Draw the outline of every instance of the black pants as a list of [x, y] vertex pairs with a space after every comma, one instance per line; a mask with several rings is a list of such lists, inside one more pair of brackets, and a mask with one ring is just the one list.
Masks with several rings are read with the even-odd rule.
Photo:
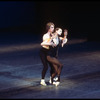
[[62, 64], [56, 57], [52, 57], [48, 55], [47, 58], [48, 61], [52, 64], [54, 69], [55, 69], [55, 72], [53, 73], [51, 77], [51, 81], [53, 82], [53, 78], [57, 75], [58, 77], [58, 81], [60, 81], [60, 76], [63, 65]]
[[48, 64], [49, 64], [51, 68], [50, 70], [50, 74], [51, 76], [53, 72], [54, 74], [54, 68], [52, 64], [53, 63], [51, 63], [47, 61], [47, 57], [48, 49], [42, 48], [40, 50], [40, 57], [43, 65], [42, 74], [42, 79], [44, 79], [47, 71], [48, 69]]

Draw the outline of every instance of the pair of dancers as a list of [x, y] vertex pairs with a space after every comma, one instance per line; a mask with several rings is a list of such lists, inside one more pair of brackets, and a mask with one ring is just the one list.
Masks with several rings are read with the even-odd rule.
[[[40, 50], [40, 57], [43, 64], [42, 76], [40, 84], [45, 86], [47, 85], [45, 81], [45, 77], [48, 67], [48, 63], [51, 68], [50, 69], [50, 78], [49, 83], [52, 84], [56, 85], [57, 87], [60, 83], [60, 77], [63, 66], [63, 64], [59, 61], [57, 55], [58, 57], [58, 53], [59, 47], [61, 44], [62, 48], [66, 42], [67, 44], [67, 39], [68, 31], [66, 30], [64, 30], [64, 37], [60, 37], [62, 33], [62, 29], [60, 28], [56, 28], [54, 33], [54, 29], [55, 25], [51, 22], [50, 22], [46, 24], [46, 28], [47, 32], [43, 35], [43, 43], [42, 41], [41, 46], [42, 48]], [[56, 78], [56, 81], [53, 80]]]

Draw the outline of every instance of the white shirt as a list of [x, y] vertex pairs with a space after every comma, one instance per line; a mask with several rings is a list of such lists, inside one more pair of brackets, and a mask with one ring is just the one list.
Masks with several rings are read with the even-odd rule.
[[59, 43], [58, 35], [57, 37], [53, 39], [53, 41], [57, 46]]
[[[41, 43], [48, 43], [50, 40], [50, 35], [47, 33], [43, 35], [43, 42]], [[45, 46], [41, 46], [47, 49], [49, 49], [49, 46], [47, 45], [43, 45]]]
[[[57, 37], [53, 39], [53, 41], [57, 46], [59, 43], [58, 35]], [[63, 40], [63, 44], [65, 44], [67, 42], [67, 38]], [[60, 38], [61, 41], [63, 38]]]
[[50, 38], [50, 35], [46, 33], [46, 34], [43, 35], [43, 41], [47, 42]]

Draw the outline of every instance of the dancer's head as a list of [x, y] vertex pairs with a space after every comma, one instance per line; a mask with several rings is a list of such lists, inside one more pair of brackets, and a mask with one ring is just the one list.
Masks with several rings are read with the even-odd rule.
[[52, 32], [54, 31], [54, 25], [55, 27], [54, 23], [50, 22], [49, 21], [46, 25], [46, 32], [49, 32], [47, 31]]
[[56, 28], [55, 31], [58, 35], [61, 35], [62, 33], [62, 29], [60, 28]]

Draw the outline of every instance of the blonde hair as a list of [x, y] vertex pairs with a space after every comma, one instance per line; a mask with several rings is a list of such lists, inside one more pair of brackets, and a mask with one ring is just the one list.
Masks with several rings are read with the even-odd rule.
[[50, 22], [49, 21], [46, 25], [46, 32], [49, 30], [51, 25], [55, 26], [54, 23]]

